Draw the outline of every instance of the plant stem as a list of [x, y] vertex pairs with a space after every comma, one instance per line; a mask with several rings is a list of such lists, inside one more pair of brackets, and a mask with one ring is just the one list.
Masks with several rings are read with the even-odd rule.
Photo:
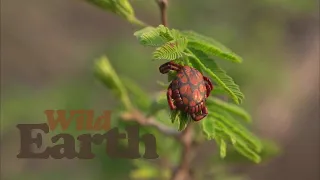
[[159, 6], [161, 15], [161, 21], [162, 25], [167, 26], [168, 26], [167, 17], [167, 12], [168, 0], [156, 0]]
[[[183, 131], [178, 138], [178, 140], [182, 145], [182, 149], [180, 161], [178, 166], [175, 170], [172, 175], [171, 180], [191, 180], [192, 178], [190, 165], [193, 158], [192, 156], [194, 151], [193, 147], [194, 143], [193, 134], [193, 126], [192, 122], [188, 122], [187, 126]], [[157, 2], [159, 6], [161, 14], [161, 22], [164, 26], [168, 26], [167, 17], [167, 11], [168, 1], [166, 0], [157, 0]]]
[[182, 149], [180, 161], [178, 168], [175, 170], [172, 176], [171, 180], [191, 180], [192, 178], [191, 169], [190, 165], [193, 158], [192, 155], [193, 157], [193, 124], [191, 123], [189, 123], [182, 133], [180, 137], [180, 141], [182, 144]]
[[132, 120], [140, 124], [140, 125], [153, 127], [157, 129], [157, 130], [165, 135], [174, 137], [180, 141], [180, 135], [181, 133], [176, 130], [173, 128], [172, 128], [160, 123], [160, 122], [153, 118], [144, 116], [141, 112], [137, 110], [133, 110], [133, 111], [122, 114], [122, 119], [128, 121]]

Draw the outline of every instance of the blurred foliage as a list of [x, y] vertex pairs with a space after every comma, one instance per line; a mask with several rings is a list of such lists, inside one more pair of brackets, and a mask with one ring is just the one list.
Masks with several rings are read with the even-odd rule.
[[[223, 164], [242, 164], [242, 165], [246, 164], [250, 164], [250, 161], [246, 158], [245, 157], [240, 155], [239, 152], [237, 152], [235, 148], [231, 147], [230, 147], [227, 152], [228, 156], [227, 156], [222, 160], [219, 156], [215, 155], [213, 156], [212, 161], [218, 161]], [[269, 140], [262, 140], [261, 144], [262, 148], [262, 150], [259, 154], [263, 162], [264, 161], [268, 161], [277, 156], [281, 153], [281, 151], [276, 143], [273, 142]]]
[[89, 2], [101, 8], [112, 12], [124, 18], [128, 21], [134, 24], [142, 25], [143, 27], [144, 23], [139, 20], [135, 17], [135, 14], [133, 9], [131, 5], [128, 0], [86, 0]]
[[[208, 58], [207, 55], [213, 55], [239, 63], [242, 62], [241, 58], [225, 47], [216, 41], [212, 39], [193, 32], [181, 33], [176, 29], [171, 30], [161, 25], [156, 28], [148, 27], [136, 32], [135, 34], [142, 45], [158, 47], [154, 54], [154, 59], [163, 59], [174, 60], [183, 58], [184, 56], [188, 56], [196, 60], [194, 63], [184, 63], [183, 65], [195, 64], [199, 67], [217, 82], [218, 82], [218, 87], [222, 87], [232, 98], [238, 105], [244, 97], [239, 88], [229, 76], [221, 69], [217, 65], [213, 60]], [[236, 121], [228, 112], [239, 114], [239, 112], [248, 119], [251, 119], [246, 111], [232, 104], [222, 103], [221, 100], [214, 100], [215, 104], [221, 106], [210, 106], [209, 102], [206, 104], [208, 105], [209, 117], [202, 121], [203, 130], [209, 139], [215, 139], [220, 147], [220, 153], [221, 157], [226, 157], [227, 141], [230, 141], [237, 151], [255, 162], [260, 162], [260, 158], [259, 153], [262, 148], [258, 139], [251, 134]], [[173, 123], [177, 121], [180, 123], [179, 130], [183, 130], [189, 122], [188, 114], [178, 111], [173, 111], [171, 118]], [[193, 51], [186, 48], [196, 48], [198, 51]], [[183, 60], [187, 61], [190, 59], [185, 59]]]
[[[277, 1], [271, 0], [219, 1], [204, 0], [200, 3], [196, 1], [170, 1], [169, 16], [171, 26], [183, 29], [192, 29], [197, 32], [215, 38], [232, 49], [245, 59], [240, 67], [217, 60], [222, 68], [240, 85], [244, 94], [250, 94], [251, 98], [247, 98], [243, 105], [250, 110], [254, 107], [254, 94], [261, 95], [253, 92], [267, 92], [272, 93], [274, 89], [279, 89], [285, 85], [283, 79], [284, 69], [286, 54], [282, 52], [286, 46], [283, 42], [288, 23], [294, 20], [312, 16], [317, 10], [317, 1], [283, 0]], [[36, 88], [24, 85], [7, 87], [5, 91], [6, 97], [2, 99], [1, 126], [1, 133], [10, 133], [12, 125], [23, 122], [23, 123], [44, 122], [44, 116], [41, 112], [47, 109], [86, 109], [94, 107], [95, 110], [113, 108], [115, 99], [103, 90], [99, 91], [91, 79], [87, 79], [82, 76], [77, 79], [65, 78], [62, 83], [52, 83], [46, 87]], [[163, 93], [155, 96], [141, 89], [131, 79], [148, 83], [155, 80], [151, 62], [145, 62], [146, 58], [150, 57], [147, 50], [134, 45], [133, 38], [125, 34], [121, 34], [123, 41], [110, 42], [113, 46], [106, 50], [114, 66], [121, 71], [119, 76], [129, 96], [121, 99], [130, 99], [131, 105], [139, 108], [148, 114], [152, 114], [160, 121], [168, 125], [172, 124], [168, 119]], [[106, 158], [103, 147], [94, 147], [98, 157], [92, 163], [101, 170], [95, 179], [128, 179], [128, 172], [135, 168], [131, 173], [131, 177], [152, 176], [159, 173], [159, 165], [139, 160], [142, 163], [134, 163], [124, 160]], [[215, 153], [209, 164], [206, 176], [202, 175], [200, 179], [213, 179], [210, 177], [221, 180], [239, 180], [248, 178], [237, 175], [234, 177], [228, 173], [225, 164], [234, 163], [251, 163], [232, 146], [227, 146], [229, 141], [222, 141], [221, 153]], [[168, 164], [178, 164], [180, 145], [173, 140], [160, 134], [153, 129], [147, 129], [141, 128], [141, 133], [152, 132], [157, 138], [158, 152], [165, 165], [160, 165], [166, 172]], [[111, 10], [134, 24], [143, 24], [134, 16], [136, 15], [128, 1], [90, 1], [95, 4], [105, 3], [104, 9]], [[207, 101], [211, 106], [220, 107], [236, 120], [251, 120], [249, 114], [240, 107], [234, 104], [211, 98]], [[10, 179], [52, 179], [73, 177], [72, 175], [59, 169], [59, 173], [50, 168], [50, 172], [32, 173], [17, 175]], [[143, 9], [146, 20], [158, 15], [154, 1], [132, 1], [137, 9]], [[262, 141], [260, 154], [262, 161], [269, 159], [279, 153], [279, 149], [273, 143]], [[124, 110], [123, 103], [114, 111], [112, 125], [124, 128], [126, 124], [119, 120], [120, 110]], [[213, 96], [224, 95], [231, 95], [219, 86], [212, 92]], [[195, 60], [188, 56], [188, 62], [198, 69], [202, 67], [192, 62]], [[212, 128], [209, 132], [215, 132], [215, 126], [205, 125], [206, 128]], [[166, 89], [167, 83], [159, 82], [164, 86], [158, 89]], [[118, 53], [117, 48], [123, 48], [123, 53]], [[194, 13], [195, 9], [201, 9], [201, 12]], [[150, 74], [148, 77], [139, 72]], [[160, 38], [158, 45], [163, 45]], [[220, 155], [226, 156], [221, 160]], [[241, 138], [242, 134], [235, 134]], [[106, 97], [101, 99], [101, 94]], [[222, 118], [220, 125], [224, 123]], [[212, 119], [217, 117], [208, 117]]]

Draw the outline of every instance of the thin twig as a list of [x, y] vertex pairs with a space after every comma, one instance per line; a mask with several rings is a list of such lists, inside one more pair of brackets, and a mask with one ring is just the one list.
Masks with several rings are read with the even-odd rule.
[[178, 166], [174, 171], [172, 175], [171, 180], [192, 180], [192, 176], [191, 169], [190, 165], [193, 158], [193, 153], [194, 149], [193, 149], [195, 146], [193, 138], [193, 128], [192, 123], [189, 123], [185, 129], [181, 132], [177, 131], [177, 130], [163, 124], [151, 117], [147, 117], [143, 115], [140, 111], [136, 110], [131, 111], [133, 112], [127, 112], [123, 114], [121, 116], [123, 120], [128, 121], [134, 121], [140, 124], [140, 125], [153, 127], [159, 130], [159, 132], [163, 133], [165, 135], [173, 137], [179, 142], [182, 144], [182, 149], [180, 161]]
[[137, 110], [133, 110], [132, 112], [129, 112], [122, 114], [122, 119], [128, 121], [134, 121], [140, 124], [140, 125], [153, 127], [165, 135], [175, 137], [173, 138], [179, 139], [181, 133], [175, 129], [170, 127], [163, 124], [151, 117], [147, 117]]
[[192, 178], [191, 169], [190, 165], [193, 158], [193, 128], [192, 123], [189, 123], [186, 128], [182, 133], [180, 137], [180, 141], [182, 145], [182, 149], [181, 156], [179, 164], [177, 168], [173, 173], [171, 180], [191, 180]]
[[164, 26], [168, 26], [167, 15], [167, 11], [168, 1], [166, 0], [156, 0], [160, 9], [161, 17], [161, 22]]
[[[192, 179], [191, 168], [190, 166], [194, 149], [193, 149], [195, 145], [193, 138], [193, 130], [192, 123], [188, 122], [187, 126], [182, 132], [178, 138], [178, 140], [182, 145], [182, 150], [181, 155], [180, 162], [177, 168], [173, 173], [171, 180], [190, 180]], [[161, 14], [161, 21], [164, 26], [168, 26], [167, 17], [167, 12], [168, 0], [156, 0], [159, 6]]]

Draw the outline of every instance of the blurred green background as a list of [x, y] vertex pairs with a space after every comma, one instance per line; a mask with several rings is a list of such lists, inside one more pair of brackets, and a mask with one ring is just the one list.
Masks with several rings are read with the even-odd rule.
[[[101, 55], [106, 54], [119, 74], [133, 78], [140, 86], [151, 94], [160, 89], [156, 84], [156, 80], [165, 80], [166, 76], [160, 75], [157, 68], [163, 61], [151, 61], [151, 50], [139, 45], [133, 34], [134, 28], [122, 19], [112, 14], [101, 10], [83, 1], [75, 0], [1, 0], [1, 163], [1, 176], [4, 180], [27, 179], [107, 179], [115, 180], [128, 179], [129, 173], [133, 166], [129, 160], [116, 160], [107, 158], [103, 151], [95, 160], [23, 160], [15, 158], [19, 150], [19, 134], [16, 124], [21, 123], [45, 122], [44, 109], [93, 109], [97, 111], [108, 109], [112, 110], [119, 103], [115, 97], [93, 77], [94, 60]], [[171, 0], [168, 12], [170, 27], [185, 30], [193, 30], [218, 40], [244, 58], [244, 63], [240, 65], [221, 64], [240, 86], [246, 96], [243, 106], [254, 116], [254, 132], [261, 137], [273, 140], [281, 146], [282, 154], [259, 165], [230, 165], [231, 173], [243, 173], [254, 180], [319, 180], [319, 30], [319, 2], [315, 0], [205, 0], [199, 1]], [[139, 18], [151, 25], [159, 25], [159, 11], [155, 2], [150, 0], [136, 0], [132, 2]], [[207, 153], [215, 151], [210, 141], [199, 157], [199, 162], [204, 161]]]

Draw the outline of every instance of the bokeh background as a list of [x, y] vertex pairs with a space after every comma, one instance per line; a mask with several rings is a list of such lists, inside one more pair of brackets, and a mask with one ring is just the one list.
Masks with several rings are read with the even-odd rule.
[[[164, 62], [151, 61], [151, 50], [140, 46], [133, 35], [134, 28], [124, 20], [112, 14], [101, 10], [83, 1], [75, 0], [1, 0], [1, 176], [3, 180], [28, 179], [127, 179], [132, 166], [128, 160], [109, 160], [103, 155], [93, 160], [22, 160], [16, 158], [19, 148], [19, 133], [15, 125], [19, 123], [43, 122], [45, 117], [43, 111], [47, 109], [93, 109], [97, 110], [112, 109], [119, 103], [115, 97], [93, 77], [94, 60], [101, 55], [106, 54], [119, 74], [133, 78], [139, 85], [150, 93], [159, 90], [155, 80], [166, 80], [158, 71], [158, 66]], [[186, 30], [190, 29], [217, 39], [243, 57], [245, 62], [241, 65], [223, 64], [227, 71], [241, 87], [246, 97], [243, 105], [252, 114], [254, 121], [254, 132], [260, 136], [278, 142], [282, 152], [277, 156], [259, 165], [237, 166], [232, 170], [246, 174], [253, 180], [319, 180], [319, 126], [319, 2], [315, 0], [204, 0], [200, 1], [172, 0], [168, 11], [170, 27]], [[134, 0], [133, 5], [139, 18], [152, 25], [159, 25], [159, 13], [156, 3], [150, 0]]]

